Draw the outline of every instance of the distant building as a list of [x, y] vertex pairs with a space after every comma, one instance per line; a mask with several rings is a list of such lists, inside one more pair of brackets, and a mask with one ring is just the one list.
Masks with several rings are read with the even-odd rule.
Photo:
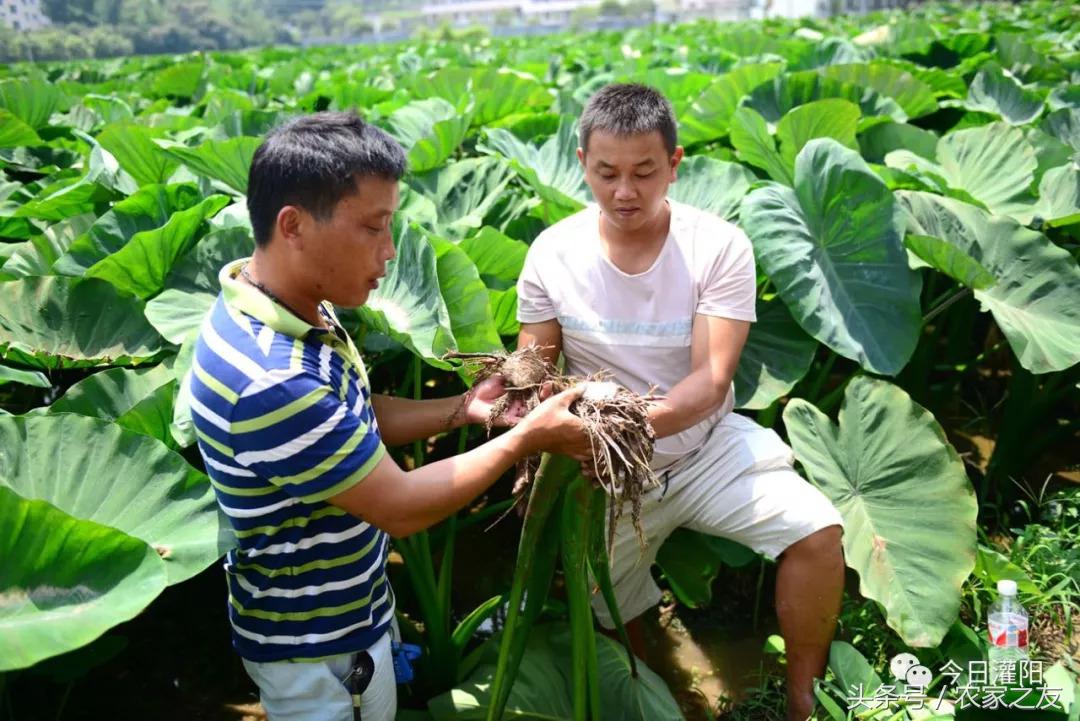
[[601, 0], [532, 0], [522, 3], [522, 15], [527, 23], [542, 25], [556, 25], [565, 26], [571, 23], [575, 11], [588, 8], [598, 8], [601, 4]]
[[873, 11], [906, 6], [908, 0], [763, 0], [759, 13], [753, 17], [780, 17], [795, 18], [812, 16], [821, 17], [842, 14], [863, 14]]
[[520, 13], [520, 7], [523, 3], [519, 0], [433, 0], [420, 9], [424, 19], [431, 25], [446, 23], [457, 26], [476, 25], [493, 25], [507, 16], [517, 17]]
[[15, 30], [32, 30], [41, 28], [50, 24], [49, 20], [42, 10], [40, 0], [0, 0], [0, 24]]
[[602, 0], [430, 0], [420, 11], [429, 25], [447, 23], [458, 26], [482, 25], [486, 26], [531, 24], [540, 25], [566, 25], [570, 23], [574, 12], [580, 9], [599, 7]]
[[873, 11], [905, 7], [909, 4], [908, 0], [831, 0], [823, 0], [826, 11], [833, 14], [852, 13], [864, 14]]
[[657, 15], [660, 20], [670, 22], [684, 22], [700, 19], [709, 19], [725, 21], [731, 21], [744, 20], [749, 16], [752, 0], [668, 0], [659, 3]]
[[[565, 28], [574, 25], [583, 11], [592, 11], [590, 27], [607, 27], [613, 18], [598, 18], [597, 14], [610, 0], [497, 0], [427, 0], [419, 10], [418, 21], [431, 27], [446, 24], [457, 27], [484, 26], [507, 33], [528, 28]], [[813, 16], [822, 17], [843, 13], [864, 13], [875, 10], [904, 6], [912, 0], [653, 0], [653, 11], [643, 15], [625, 16], [621, 21], [632, 25], [652, 22], [676, 23], [704, 19], [723, 21], [738, 21], [753, 18], [783, 17], [794, 18]], [[614, 0], [625, 6], [633, 6], [632, 0]]]

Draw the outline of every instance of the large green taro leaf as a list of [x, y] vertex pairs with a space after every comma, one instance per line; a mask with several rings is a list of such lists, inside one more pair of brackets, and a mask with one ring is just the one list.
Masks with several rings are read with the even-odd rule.
[[1054, 111], [1068, 107], [1075, 107], [1080, 108], [1080, 85], [1071, 84], [1073, 85], [1061, 85], [1051, 90], [1046, 100], [1047, 106], [1050, 111]]
[[134, 119], [134, 113], [129, 103], [122, 99], [114, 96], [91, 93], [82, 96], [81, 104], [90, 110], [104, 123], [118, 123]]
[[726, 566], [736, 568], [744, 566], [757, 558], [757, 554], [751, 549], [735, 541], [719, 536], [712, 536], [683, 527], [675, 530], [664, 542], [657, 554], [656, 562], [679, 602], [691, 608], [706, 608], [711, 603], [713, 583], [721, 570]]
[[799, 398], [790, 402], [782, 415], [795, 453], [810, 479], [827, 495], [845, 519], [843, 542], [846, 562], [860, 574], [860, 593], [883, 604], [889, 624], [910, 647], [936, 647], [958, 616], [962, 584], [975, 565], [977, 501], [961, 460], [930, 412], [918, 405], [901, 389], [885, 381], [859, 375], [848, 385], [836, 425], [813, 405]]
[[0, 108], [0, 148], [16, 148], [39, 145], [43, 142], [34, 129], [8, 110]]
[[1034, 149], [1026, 140], [1022, 131], [1001, 122], [952, 132], [940, 139], [936, 148], [937, 164], [902, 150], [889, 153], [885, 159], [887, 165], [903, 170], [912, 167], [943, 179], [949, 187], [963, 191], [997, 215], [1008, 215], [1025, 224], [1030, 222], [1034, 214], [1034, 199], [1029, 190], [1038, 164]]
[[602, 719], [636, 721], [680, 721], [684, 718], [677, 703], [663, 680], [639, 660], [635, 663], [639, 674], [633, 675], [625, 648], [616, 640], [601, 634], [596, 635], [597, 674], [599, 678]]
[[388, 119], [393, 135], [407, 150], [409, 169], [415, 173], [424, 172], [440, 166], [453, 154], [464, 138], [470, 126], [471, 116], [467, 113], [461, 113], [448, 101], [439, 97], [435, 97], [410, 103], [393, 112]]
[[200, 232], [204, 230], [204, 222], [230, 203], [229, 197], [224, 195], [212, 195], [194, 207], [174, 213], [162, 227], [137, 233], [121, 248], [88, 268], [84, 277], [97, 277], [109, 281], [119, 290], [145, 299], [160, 292], [165, 285], [167, 277], [175, 262], [191, 248]]
[[[872, 53], [857, 45], [846, 38], [836, 36], [820, 37], [814, 36], [814, 44], [798, 55], [794, 52], [795, 45], [788, 43], [782, 54], [791, 56], [790, 68], [797, 69], [823, 68], [834, 65], [844, 66], [853, 64], [860, 65], [872, 57]], [[813, 35], [814, 31], [807, 28], [801, 28], [795, 32], [797, 36]]]
[[119, 251], [138, 234], [157, 229], [167, 224], [174, 213], [194, 207], [204, 200], [195, 184], [183, 184], [145, 186], [129, 197], [116, 203], [110, 210], [97, 219], [88, 231], [73, 242], [65, 255], [56, 261], [54, 271], [64, 275], [82, 276], [92, 266]]
[[783, 67], [780, 63], [744, 65], [718, 77], [714, 83], [706, 88], [691, 105], [688, 111], [680, 116], [679, 141], [688, 146], [716, 139], [727, 135], [734, 114], [743, 98], [758, 86], [770, 81], [780, 73]]
[[504, 290], [489, 289], [489, 301], [493, 317], [500, 336], [507, 336], [516, 337], [520, 329], [520, 324], [517, 319], [517, 311], [518, 299], [516, 287], [510, 287]]
[[922, 66], [915, 63], [892, 58], [888, 61], [906, 70], [922, 82], [932, 89], [937, 98], [950, 98], [957, 99], [965, 96], [968, 88], [967, 82], [961, 72], [955, 68], [949, 69]]
[[777, 149], [776, 144], [763, 117], [751, 107], [739, 107], [732, 117], [730, 135], [731, 142], [739, 159], [764, 170], [773, 180], [786, 185], [792, 185], [793, 181], [791, 164], [785, 162]]
[[469, 158], [449, 163], [445, 166], [420, 175], [410, 176], [408, 181], [412, 189], [432, 201], [437, 214], [437, 222], [433, 229], [442, 236], [455, 239], [463, 237], [483, 225], [485, 217], [502, 197], [507, 186], [513, 178], [514, 172], [499, 158], [490, 156]]
[[504, 290], [514, 287], [523, 267], [529, 246], [523, 242], [509, 237], [490, 227], [485, 226], [476, 234], [464, 239], [458, 243], [459, 247], [466, 252], [475, 265], [480, 276], [487, 287], [497, 290]]
[[763, 409], [788, 393], [805, 375], [811, 366], [818, 344], [802, 330], [782, 301], [775, 297], [767, 301], [759, 300], [757, 304], [757, 321], [751, 327], [747, 341], [740, 356], [734, 381], [737, 407], [751, 409]]
[[88, 230], [96, 220], [92, 213], [86, 213], [67, 218], [46, 228], [43, 233], [34, 236], [18, 246], [2, 267], [2, 274], [11, 278], [21, 278], [52, 275], [52, 266], [68, 252], [74, 241]]
[[787, 112], [777, 123], [776, 134], [780, 144], [781, 156], [788, 167], [793, 167], [796, 156], [809, 141], [815, 138], [828, 137], [839, 142], [846, 147], [857, 150], [856, 132], [860, 113], [859, 107], [850, 101], [837, 98], [830, 98], [822, 100], [814, 101], [796, 107]]
[[145, 316], [154, 328], [170, 343], [181, 345], [196, 332], [215, 302], [216, 296], [210, 293], [186, 291], [168, 287], [145, 305]]
[[368, 301], [359, 309], [360, 316], [369, 329], [388, 335], [422, 357], [426, 362], [439, 367], [450, 367], [440, 359], [454, 344], [450, 315], [440, 290], [436, 251], [427, 240], [423, 229], [416, 225], [395, 222], [396, 258], [388, 263], [385, 278], [381, 279], [379, 287], [369, 295]]
[[872, 88], [842, 81], [822, 74], [814, 70], [783, 73], [769, 82], [758, 86], [743, 103], [758, 112], [770, 123], [778, 122], [791, 109], [807, 103], [828, 98], [846, 99], [858, 105], [865, 117], [886, 116], [900, 122], [907, 120], [907, 115], [896, 101], [882, 95]]
[[48, 125], [51, 115], [60, 109], [64, 101], [63, 92], [54, 84], [47, 81], [43, 75], [38, 74], [33, 76], [0, 81], [0, 107], [5, 109], [34, 129], [41, 129]]
[[192, 98], [197, 95], [204, 84], [208, 64], [206, 60], [200, 58], [189, 62], [170, 65], [157, 72], [149, 74], [146, 90], [150, 95], [162, 98], [166, 97], [175, 98]]
[[85, 171], [80, 177], [62, 179], [43, 188], [37, 197], [21, 206], [16, 212], [17, 216], [53, 221], [60, 221], [77, 214], [93, 211], [95, 204], [113, 200], [118, 194], [129, 195], [138, 191], [138, 185], [127, 173], [122, 170], [114, 157], [88, 136], [79, 134], [91, 147], [88, 159], [84, 164]]
[[[570, 721], [574, 718], [570, 669], [570, 632], [566, 627], [542, 626], [532, 630], [502, 718], [523, 721]], [[632, 675], [625, 649], [616, 641], [598, 633], [596, 640], [596, 657], [602, 709], [601, 721], [680, 721], [684, 718], [664, 681], [638, 659], [638, 677]], [[487, 717], [494, 666], [486, 664], [480, 666], [464, 684], [430, 700], [428, 706], [434, 721], [481, 721]]]
[[182, 344], [196, 332], [215, 301], [220, 290], [218, 275], [220, 269], [233, 260], [248, 256], [253, 252], [254, 243], [250, 229], [244, 226], [230, 226], [210, 233], [203, 237], [190, 252], [174, 265], [166, 280], [165, 290], [146, 303], [145, 316], [157, 331], [170, 342], [178, 345]]
[[1061, 142], [1071, 147], [1075, 151], [1080, 151], [1080, 107], [1069, 107], [1059, 109], [1047, 115], [1040, 124], [1041, 129], [1048, 134], [1056, 138]]
[[691, 156], [684, 159], [678, 169], [678, 180], [669, 187], [668, 197], [709, 212], [729, 220], [735, 220], [743, 198], [756, 178], [751, 171], [740, 164], [719, 160], [705, 156]]
[[0, 364], [0, 386], [10, 383], [14, 383], [33, 387], [44, 388], [51, 388], [51, 383], [47, 377], [42, 373], [38, 371], [31, 371], [14, 368]]
[[490, 307], [487, 287], [481, 279], [476, 266], [464, 250], [452, 242], [429, 234], [426, 238], [436, 252], [436, 265], [440, 292], [449, 315], [455, 350], [462, 352], [485, 352], [504, 349]]
[[1039, 198], [1034, 215], [1043, 223], [1052, 227], [1080, 222], [1080, 170], [1076, 165], [1070, 164], [1048, 170], [1043, 176], [1039, 185]]
[[164, 183], [178, 166], [178, 161], [156, 145], [152, 139], [161, 136], [160, 132], [134, 122], [125, 122], [105, 126], [96, 137], [97, 141], [116, 158], [122, 168], [132, 176], [141, 186]]
[[503, 336], [517, 336], [520, 326], [516, 318], [517, 297], [515, 284], [523, 266], [529, 246], [521, 241], [510, 238], [493, 228], [485, 226], [475, 235], [460, 241], [458, 245], [474, 263], [480, 279], [488, 289], [488, 298], [491, 316], [498, 335]]
[[112, 365], [133, 365], [152, 359], [162, 350], [161, 338], [143, 317], [143, 304], [136, 298], [121, 295], [107, 282], [97, 279], [78, 280], [64, 277], [37, 277], [0, 283], [0, 355], [17, 363], [44, 369]]
[[992, 286], [997, 282], [995, 277], [979, 263], [962, 249], [948, 241], [935, 237], [908, 233], [903, 242], [916, 259], [908, 258], [913, 268], [924, 267], [931, 267], [970, 288], [983, 290]]
[[[861, 652], [849, 643], [842, 641], [833, 641], [830, 646], [828, 667], [834, 674], [836, 681], [843, 690], [852, 694], [858, 693], [864, 697], [876, 691], [881, 685], [881, 679]], [[867, 708], [873, 708], [869, 704], [877, 703], [869, 700]]]
[[957, 200], [919, 191], [898, 191], [897, 196], [908, 217], [908, 231], [917, 235], [932, 236], [953, 244], [969, 255], [995, 278], [994, 286], [974, 292], [984, 309], [991, 312], [1023, 366], [1034, 374], [1068, 369], [1080, 360], [1080, 269], [1067, 251], [1056, 246], [1042, 234], [1023, 227], [1009, 218], [991, 216], [981, 209]]
[[1034, 150], [1026, 141], [1020, 131], [1002, 123], [949, 133], [938, 142], [938, 160], [950, 184], [967, 191], [995, 214], [1011, 216], [1023, 223], [1030, 222], [1032, 214], [1029, 190], [1037, 165]]
[[[441, 97], [465, 109], [471, 108], [473, 126], [486, 125], [509, 115], [529, 111], [541, 111], [550, 106], [554, 98], [533, 75], [508, 68], [474, 68], [446, 67], [428, 76], [418, 78], [413, 85], [415, 94], [420, 98]], [[469, 103], [467, 107], [460, 106], [465, 102]]]
[[48, 414], [71, 413], [113, 421], [122, 427], [161, 440], [172, 447], [173, 443], [169, 430], [173, 414], [173, 405], [177, 384], [172, 371], [164, 363], [148, 368], [112, 368], [92, 374], [68, 388], [64, 395], [47, 408]]
[[151, 545], [166, 562], [169, 584], [185, 581], [210, 565], [231, 546], [232, 537], [218, 507], [208, 478], [159, 441], [104, 420], [66, 413], [62, 414], [0, 418], [0, 484], [5, 484], [24, 498], [48, 501], [69, 515], [116, 528]]
[[982, 67], [970, 85], [964, 107], [969, 110], [989, 113], [998, 115], [1009, 125], [1024, 125], [1032, 122], [1041, 114], [1044, 104], [1043, 97], [1039, 92], [1025, 88], [1012, 75], [1008, 74], [996, 63], [988, 63]]
[[677, 118], [685, 117], [692, 102], [708, 87], [717, 80], [714, 76], [706, 73], [691, 71], [684, 67], [657, 67], [644, 72], [621, 77], [619, 82], [637, 82], [654, 88], [659, 91], [671, 102]]
[[153, 601], [167, 585], [166, 564], [147, 543], [105, 525], [73, 517], [44, 501], [23, 499], [0, 481], [0, 556], [6, 560], [0, 566], [0, 635], [3, 639], [4, 653], [0, 655], [0, 672], [22, 668], [88, 644], [110, 628], [135, 616]]
[[197, 439], [191, 412], [190, 401], [190, 374], [194, 356], [195, 346], [199, 336], [193, 333], [180, 347], [173, 361], [171, 370], [178, 385], [173, 405], [173, 414], [169, 430], [175, 444], [183, 448], [188, 448], [194, 445]]
[[260, 138], [240, 136], [223, 140], [209, 140], [194, 148], [170, 141], [158, 140], [154, 142], [174, 159], [185, 165], [197, 174], [220, 181], [241, 195], [247, 191], [248, 174], [254, 153], [262, 141]]
[[933, 91], [929, 86], [900, 67], [880, 62], [831, 65], [823, 69], [822, 74], [833, 79], [863, 87], [871, 88], [886, 97], [891, 98], [897, 102], [909, 118], [917, 118], [935, 112], [938, 107]]
[[921, 325], [919, 276], [909, 269], [902, 241], [903, 219], [890, 191], [855, 152], [826, 137], [809, 142], [796, 159], [793, 189], [774, 183], [751, 192], [742, 203], [741, 221], [753, 244], [757, 258], [795, 318], [809, 334], [842, 355], [877, 373], [896, 374], [903, 368], [914, 349]]
[[881, 163], [890, 151], [905, 149], [921, 157], [932, 160], [936, 157], [936, 149], [938, 138], [934, 133], [905, 123], [888, 122], [875, 125], [859, 134], [859, 143], [864, 159], [872, 163]]
[[524, 143], [510, 132], [501, 128], [489, 129], [486, 134], [486, 144], [479, 149], [498, 154], [508, 159], [512, 167], [536, 192], [544, 200], [567, 209], [572, 212], [582, 208], [589, 198], [589, 192], [584, 179], [584, 172], [575, 154], [578, 142], [576, 121], [563, 117], [556, 133], [539, 146]]

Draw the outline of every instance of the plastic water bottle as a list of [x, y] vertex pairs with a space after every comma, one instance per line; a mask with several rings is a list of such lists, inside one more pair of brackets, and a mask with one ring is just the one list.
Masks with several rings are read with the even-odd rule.
[[1019, 663], [1028, 659], [1028, 633], [1029, 615], [1017, 599], [1017, 583], [1012, 580], [1001, 580], [996, 584], [999, 596], [990, 607], [988, 619], [988, 627], [990, 646], [988, 662], [991, 684], [1014, 682], [1018, 681]]

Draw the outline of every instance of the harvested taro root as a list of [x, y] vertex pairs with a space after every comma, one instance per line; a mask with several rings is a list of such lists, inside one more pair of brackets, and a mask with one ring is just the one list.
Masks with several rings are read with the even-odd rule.
[[453, 352], [446, 354], [444, 358], [462, 360], [464, 364], [471, 367], [478, 383], [497, 375], [503, 376], [506, 394], [495, 402], [485, 425], [489, 434], [498, 418], [513, 408], [521, 408], [524, 415], [533, 410], [540, 402], [540, 391], [545, 382], [552, 382], [554, 393], [566, 387], [565, 380], [543, 356], [540, 347], [530, 346], [510, 353], [463, 353]]
[[[566, 381], [544, 357], [540, 348], [533, 346], [516, 349], [513, 353], [448, 353], [445, 358], [461, 360], [473, 369], [478, 383], [497, 375], [503, 376], [506, 393], [495, 402], [484, 426], [489, 434], [499, 418], [511, 410], [526, 415], [539, 405], [541, 389], [549, 381], [552, 385], [552, 392], [558, 392], [567, 387]], [[524, 457], [517, 465], [517, 473], [513, 490], [514, 499], [520, 499], [531, 482], [539, 465], [540, 455]]]
[[[612, 550], [615, 528], [623, 513], [625, 503], [630, 502], [632, 520], [642, 547], [646, 543], [639, 519], [643, 494], [659, 483], [651, 468], [655, 435], [648, 418], [648, 408], [653, 396], [642, 396], [605, 379], [607, 374], [599, 373], [584, 380], [588, 388], [570, 407], [570, 411], [582, 419], [592, 447], [594, 479], [613, 500], [608, 505], [608, 550]], [[471, 354], [452, 353], [446, 357], [460, 359], [475, 369], [478, 382], [499, 374], [505, 379], [506, 394], [494, 405], [486, 425], [489, 433], [495, 421], [509, 409], [520, 408], [523, 416], [539, 405], [541, 389], [545, 383], [550, 383], [552, 392], [559, 392], [581, 381], [560, 374], [542, 355], [540, 349], [533, 346], [519, 349], [513, 353]], [[540, 456], [529, 456], [518, 464], [513, 494], [518, 501], [530, 486], [539, 464]]]
[[646, 542], [640, 520], [643, 493], [659, 485], [651, 466], [654, 448], [655, 434], [648, 417], [649, 402], [653, 396], [641, 396], [611, 381], [593, 380], [587, 382], [586, 391], [570, 406], [570, 411], [582, 419], [591, 442], [595, 479], [613, 501], [608, 504], [608, 553], [612, 553], [616, 526], [623, 513], [624, 504], [630, 502], [631, 517], [641, 548]]

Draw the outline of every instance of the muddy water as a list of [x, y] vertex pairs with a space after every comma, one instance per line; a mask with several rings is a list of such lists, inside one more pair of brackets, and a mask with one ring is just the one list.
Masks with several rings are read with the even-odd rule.
[[702, 624], [693, 624], [689, 627], [675, 620], [664, 625], [658, 619], [649, 630], [649, 666], [665, 680], [681, 706], [688, 721], [704, 721], [710, 717], [706, 711], [706, 705], [714, 714], [722, 698], [737, 702], [744, 700], [746, 689], [759, 685], [762, 670], [774, 668], [774, 658], [765, 654], [763, 650], [768, 635], [775, 631], [770, 629], [735, 637], [723, 629]]

